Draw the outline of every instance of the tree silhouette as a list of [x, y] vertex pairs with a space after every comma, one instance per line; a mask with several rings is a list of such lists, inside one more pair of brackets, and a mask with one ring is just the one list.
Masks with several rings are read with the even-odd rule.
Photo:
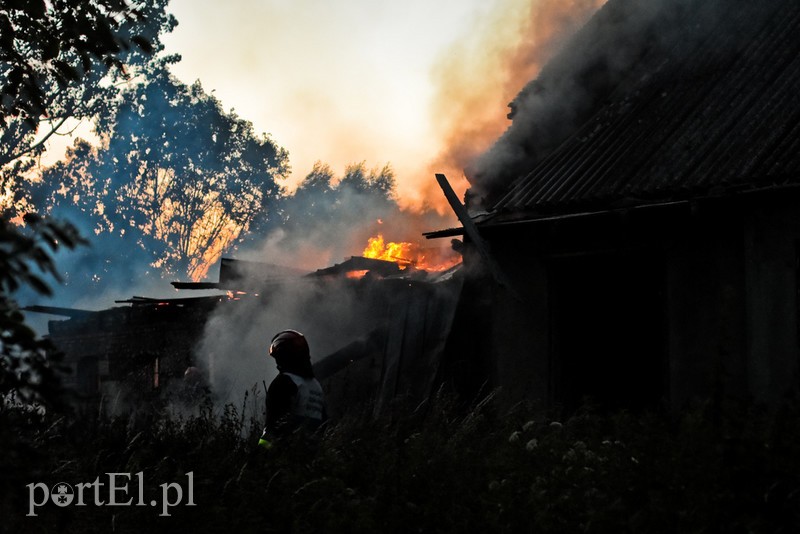
[[131, 6], [123, 0], [84, 0], [77, 5], [70, 0], [5, 0], [0, 7], [0, 122], [0, 166], [3, 170], [1, 186], [10, 186], [13, 180], [31, 169], [33, 158], [41, 154], [50, 138], [74, 127], [75, 121], [90, 119], [104, 112], [119, 92], [119, 84], [134, 74], [162, 47], [159, 36], [170, 31], [177, 22], [164, 11], [168, 0], [148, 0]]
[[31, 199], [55, 213], [78, 209], [97, 234], [107, 233], [119, 237], [133, 238], [152, 266], [160, 270], [162, 274], [200, 279], [225, 250], [230, 250], [250, 227], [271, 217], [281, 191], [278, 181], [288, 173], [288, 155], [266, 135], [257, 135], [251, 123], [240, 118], [233, 111], [226, 113], [217, 98], [204, 92], [199, 82], [187, 87], [167, 72], [165, 64], [156, 64], [143, 81], [123, 93], [112, 114], [98, 119], [96, 131], [103, 142], [97, 149], [79, 140], [70, 151], [67, 160], [48, 169], [40, 182], [31, 186]]
[[370, 227], [379, 219], [390, 217], [400, 212], [395, 197], [395, 174], [388, 164], [381, 168], [367, 169], [364, 162], [348, 165], [342, 178], [337, 178], [329, 165], [317, 162], [292, 195], [286, 198], [283, 207], [284, 223], [282, 228], [284, 232], [284, 246], [291, 250], [300, 245], [312, 245], [321, 249], [327, 249], [336, 244], [349, 250], [334, 250], [335, 257], [353, 251], [350, 247], [354, 244], [343, 241], [342, 237], [353, 236], [364, 244], [368, 235], [356, 235], [364, 232], [371, 233]]
[[[3, 208], [13, 204], [20, 189], [14, 189], [21, 177], [29, 174], [48, 139], [65, 128], [71, 119], [80, 119], [96, 115], [116, 95], [115, 81], [126, 75], [126, 68], [143, 63], [148, 55], [160, 48], [159, 34], [174, 26], [174, 19], [163, 12], [168, 0], [148, 0], [132, 6], [123, 0], [4, 0], [0, 5], [0, 187]], [[24, 226], [18, 226], [5, 210], [0, 220], [0, 404], [14, 398], [28, 401], [53, 400], [56, 392], [54, 373], [47, 356], [50, 346], [29, 328], [13, 294], [22, 289], [45, 295], [51, 291], [41, 275], [59, 276], [51, 255], [62, 247], [74, 247], [80, 240], [74, 226], [45, 219], [29, 213], [20, 218]]]

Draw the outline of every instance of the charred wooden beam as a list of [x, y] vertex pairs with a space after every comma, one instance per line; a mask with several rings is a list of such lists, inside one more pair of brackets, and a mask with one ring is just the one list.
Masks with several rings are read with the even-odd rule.
[[71, 318], [85, 317], [97, 313], [93, 311], [71, 308], [37, 305], [30, 306], [27, 306], [21, 309], [25, 311], [54, 315], [63, 316]]
[[174, 288], [179, 290], [183, 289], [190, 290], [199, 290], [218, 289], [222, 289], [219, 283], [213, 282], [180, 282], [174, 281], [170, 283]]
[[445, 196], [454, 212], [461, 223], [465, 233], [473, 243], [485, 265], [497, 283], [507, 289], [511, 294], [520, 299], [521, 297], [510, 280], [505, 274], [492, 256], [488, 245], [479, 232], [477, 227], [465, 207], [461, 202], [444, 174], [437, 173], [435, 177]]
[[307, 275], [313, 277], [318, 276], [339, 275], [355, 271], [371, 271], [384, 276], [394, 275], [400, 273], [401, 269], [398, 263], [390, 261], [363, 257], [359, 256], [354, 256], [343, 262], [327, 268], [321, 269]]

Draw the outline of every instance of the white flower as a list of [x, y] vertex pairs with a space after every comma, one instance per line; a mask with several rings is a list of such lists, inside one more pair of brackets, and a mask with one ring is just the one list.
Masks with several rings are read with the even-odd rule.
[[523, 425], [522, 429], [523, 431], [527, 431], [535, 425], [535, 421], [531, 420], [530, 420]]

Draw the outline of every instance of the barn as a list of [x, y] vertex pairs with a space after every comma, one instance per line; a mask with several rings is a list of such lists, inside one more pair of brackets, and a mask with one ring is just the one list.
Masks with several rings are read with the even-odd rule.
[[[511, 103], [511, 127], [467, 174], [472, 184], [466, 200], [476, 232], [465, 236], [465, 282], [447, 357], [448, 373], [460, 391], [472, 394], [488, 386], [499, 387], [507, 400], [530, 399], [572, 410], [587, 402], [612, 409], [678, 409], [695, 400], [732, 397], [773, 404], [796, 391], [799, 383], [800, 169], [800, 4], [793, 0], [733, 1], [664, 0], [657, 2], [609, 0]], [[430, 232], [428, 238], [443, 238], [465, 234], [464, 227]]]

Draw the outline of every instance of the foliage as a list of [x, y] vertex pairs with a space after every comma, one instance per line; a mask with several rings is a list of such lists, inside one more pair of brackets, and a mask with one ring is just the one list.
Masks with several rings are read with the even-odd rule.
[[[0, 196], [5, 206], [15, 204], [14, 187], [34, 166], [33, 158], [42, 152], [46, 141], [61, 130], [72, 119], [78, 120], [98, 114], [117, 94], [115, 82], [126, 77], [125, 68], [142, 64], [151, 53], [160, 49], [159, 34], [172, 28], [175, 22], [164, 10], [167, 0], [152, 0], [131, 6], [124, 0], [89, 0], [76, 3], [69, 0], [3, 0], [0, 4]], [[49, 288], [40, 275], [51, 275], [58, 279], [51, 254], [61, 247], [70, 248], [80, 241], [74, 227], [29, 215], [25, 215], [26, 229], [16, 228], [9, 213], [4, 212], [0, 220], [0, 391], [3, 400], [39, 401], [51, 399], [57, 392], [55, 377], [45, 355], [48, 345], [26, 325], [13, 294], [17, 290], [29, 289], [38, 294], [49, 294]]]
[[[370, 224], [380, 218], [387, 218], [400, 213], [396, 200], [396, 181], [394, 172], [388, 164], [381, 168], [367, 169], [364, 162], [349, 165], [339, 179], [328, 165], [317, 162], [311, 171], [299, 185], [292, 196], [286, 198], [283, 208], [284, 221], [282, 228], [286, 234], [288, 243], [300, 242], [322, 248], [341, 241], [341, 235], [350, 235], [353, 230]], [[366, 237], [361, 243], [366, 244]]]
[[[1, 463], [5, 480], [15, 481], [1, 506], [8, 527], [23, 530], [57, 528], [69, 532], [125, 532], [183, 530], [201, 532], [653, 532], [796, 532], [800, 524], [800, 409], [793, 403], [771, 413], [747, 404], [699, 407], [675, 418], [629, 414], [603, 415], [587, 410], [562, 423], [547, 419], [541, 412], [520, 406], [509, 412], [487, 401], [464, 413], [444, 396], [411, 413], [390, 418], [351, 417], [332, 423], [312, 440], [294, 435], [267, 452], [257, 448], [258, 423], [248, 424], [232, 406], [215, 416], [209, 404], [191, 418], [177, 420], [163, 417], [64, 419], [14, 423], [11, 413], [0, 413], [4, 427], [18, 427], [23, 440], [13, 457], [30, 459], [16, 466]], [[23, 485], [32, 482], [91, 481], [107, 472], [140, 472], [150, 486], [183, 479], [186, 472], [194, 472], [196, 507], [175, 506], [172, 518], [160, 518], [150, 507], [42, 507], [40, 517], [26, 519], [27, 495]]]
[[24, 317], [11, 295], [22, 287], [27, 287], [42, 295], [49, 295], [50, 289], [41, 276], [48, 275], [58, 279], [58, 274], [50, 254], [62, 247], [71, 248], [81, 242], [76, 230], [70, 225], [28, 215], [25, 219], [26, 229], [21, 231], [5, 217], [0, 218], [0, 404], [13, 400], [25, 402], [50, 402], [55, 401], [58, 393], [58, 380], [52, 363], [52, 348], [49, 342], [38, 337], [34, 331], [25, 324]]
[[[114, 100], [118, 92], [117, 84], [162, 48], [159, 35], [172, 30], [175, 24], [174, 17], [165, 13], [166, 0], [149, 0], [131, 5], [124, 0], [89, 0], [80, 2], [78, 9], [72, 0], [4, 0], [0, 5], [0, 101], [0, 169], [19, 159], [40, 155], [48, 138], [67, 129], [70, 120], [80, 120], [96, 116]], [[6, 170], [6, 180], [18, 173]]]
[[140, 251], [148, 256], [148, 263], [164, 273], [186, 275], [194, 279], [202, 278], [208, 265], [215, 262], [223, 251], [234, 247], [241, 233], [270, 218], [281, 189], [277, 181], [288, 173], [287, 154], [266, 135], [256, 135], [251, 123], [238, 117], [233, 111], [225, 113], [215, 96], [205, 93], [198, 82], [189, 87], [168, 74], [165, 64], [156, 64], [141, 81], [124, 92], [112, 115], [99, 118], [96, 130], [104, 142], [98, 149], [80, 140], [70, 149], [67, 159], [46, 170], [41, 181], [30, 186], [32, 202], [55, 213], [79, 210], [80, 220], [90, 223], [93, 232], [133, 240]]
[[388, 164], [380, 169], [367, 170], [364, 162], [350, 165], [346, 168], [344, 176], [338, 180], [329, 165], [317, 162], [311, 171], [299, 185], [292, 196], [288, 198], [285, 207], [285, 226], [290, 231], [307, 231], [310, 226], [316, 224], [328, 225], [336, 221], [341, 221], [351, 225], [355, 220], [365, 217], [365, 212], [377, 212], [396, 208], [395, 197], [396, 182], [393, 171]]

